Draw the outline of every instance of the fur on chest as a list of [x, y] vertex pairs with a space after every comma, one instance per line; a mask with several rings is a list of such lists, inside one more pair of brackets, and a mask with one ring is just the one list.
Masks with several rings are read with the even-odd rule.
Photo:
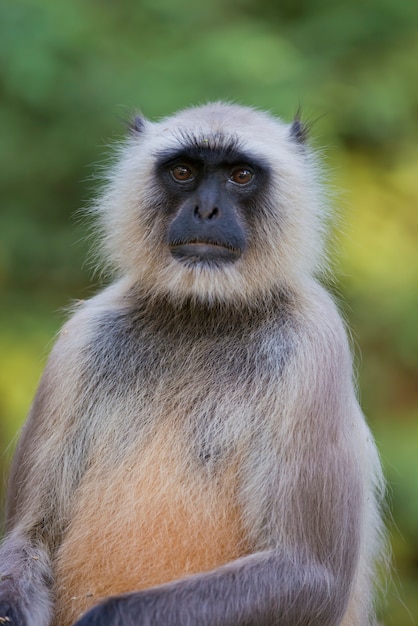
[[237, 494], [239, 457], [228, 463], [226, 469], [210, 477], [206, 467], [192, 456], [183, 444], [181, 436], [170, 427], [161, 427], [142, 450], [126, 459], [119, 467], [110, 470], [100, 455], [94, 460], [79, 487], [71, 523], [57, 554], [55, 563], [57, 608], [56, 624], [68, 625], [81, 613], [101, 599], [110, 595], [145, 588], [179, 578], [185, 575], [212, 569], [246, 553], [247, 549]]

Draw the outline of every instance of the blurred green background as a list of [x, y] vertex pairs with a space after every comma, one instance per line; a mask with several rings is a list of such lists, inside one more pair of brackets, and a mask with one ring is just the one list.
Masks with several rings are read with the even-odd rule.
[[386, 625], [406, 626], [418, 622], [418, 206], [418, 3], [414, 0], [245, 0], [237, 1], [147, 0], [16, 0], [0, 4], [0, 96], [2, 204], [0, 218], [0, 471], [5, 475], [16, 434], [25, 416], [55, 333], [65, 317], [64, 307], [74, 298], [85, 298], [99, 286], [88, 262], [87, 228], [76, 211], [96, 192], [95, 172], [100, 170], [112, 145], [125, 133], [125, 119], [138, 107], [150, 118], [168, 114], [181, 107], [216, 99], [226, 99], [265, 108], [289, 120], [300, 105], [306, 119], [315, 121], [312, 141], [321, 149], [341, 219], [333, 248], [342, 306], [353, 330], [361, 399], [380, 448], [390, 487], [390, 502], [394, 521], [389, 520], [394, 556], [394, 574], [383, 594], [383, 616]]

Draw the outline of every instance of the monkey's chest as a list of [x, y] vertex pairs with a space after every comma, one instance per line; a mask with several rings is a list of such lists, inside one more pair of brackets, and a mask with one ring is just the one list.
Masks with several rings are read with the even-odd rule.
[[55, 566], [57, 586], [57, 611], [56, 624], [71, 624], [80, 613], [106, 596], [144, 588], [172, 580], [188, 574], [209, 570], [238, 557], [246, 552], [240, 513], [236, 496], [236, 468], [232, 466], [218, 478], [212, 478], [189, 457], [170, 433], [160, 433], [143, 451], [140, 459], [132, 457], [111, 472], [104, 471], [99, 460], [91, 469], [80, 487], [73, 519], [58, 553]]

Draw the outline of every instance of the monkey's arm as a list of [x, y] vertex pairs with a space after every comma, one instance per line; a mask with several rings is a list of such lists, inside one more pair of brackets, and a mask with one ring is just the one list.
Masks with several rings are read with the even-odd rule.
[[297, 552], [287, 555], [275, 550], [248, 556], [210, 573], [195, 576], [163, 586], [140, 592], [112, 598], [93, 608], [77, 622], [77, 626], [230, 626], [294, 626], [304, 624], [311, 626], [334, 626], [339, 623], [344, 612], [345, 602], [341, 600], [341, 582], [324, 565], [302, 557]]
[[[75, 359], [67, 358], [61, 337], [53, 350], [17, 446], [10, 473], [6, 506], [6, 535], [0, 547], [0, 617], [6, 626], [49, 626], [53, 612], [51, 555], [59, 542], [72, 489], [77, 479], [77, 472], [82, 464], [81, 458], [73, 466], [76, 470], [70, 478], [65, 470], [69, 462], [71, 434], [76, 422], [78, 377], [80, 368], [74, 367], [74, 361], [80, 361], [80, 354], [75, 350]], [[62, 334], [65, 339], [71, 331], [71, 325], [67, 325]]]
[[[48, 523], [47, 519], [51, 513], [41, 493], [49, 484], [46, 466], [42, 476], [36, 476], [39, 482], [37, 486], [30, 479], [30, 466], [36, 472], [30, 443], [37, 440], [36, 411], [33, 411], [27, 423], [15, 454], [9, 486], [6, 525], [7, 534], [0, 547], [0, 623], [9, 626], [48, 626], [52, 617], [52, 572], [49, 539], [45, 533], [45, 527]], [[29, 490], [24, 486], [30, 482]]]

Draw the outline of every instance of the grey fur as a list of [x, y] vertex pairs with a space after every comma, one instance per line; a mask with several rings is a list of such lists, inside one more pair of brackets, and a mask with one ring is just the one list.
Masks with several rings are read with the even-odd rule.
[[[65, 595], [59, 576], [64, 564], [71, 576], [71, 533], [82, 513], [78, 505], [87, 489], [93, 499], [89, 524], [102, 514], [100, 488], [117, 496], [118, 485], [106, 486], [105, 476], [117, 476], [127, 459], [133, 459], [133, 472], [153, 469], [141, 465], [157, 433], [173, 433], [173, 439], [161, 443], [161, 458], [177, 458], [182, 472], [204, 493], [223, 484], [226, 475], [233, 470], [234, 504], [246, 538], [238, 558], [224, 565], [139, 591], [134, 587], [95, 606], [82, 617], [77, 626], [165, 625], [238, 626], [364, 626], [374, 624], [373, 595], [376, 562], [385, 554], [379, 505], [384, 484], [374, 443], [357, 403], [353, 382], [351, 357], [344, 327], [333, 301], [314, 276], [325, 263], [321, 248], [324, 212], [317, 166], [294, 143], [295, 130], [257, 111], [218, 103], [184, 112], [154, 125], [144, 120], [127, 142], [98, 205], [105, 247], [120, 275], [111, 286], [78, 308], [63, 330], [53, 350], [14, 459], [8, 496], [7, 535], [0, 550], [0, 616], [11, 617], [17, 626], [59, 626], [54, 601]], [[269, 189], [247, 215], [240, 215], [249, 237], [241, 259], [227, 267], [182, 267], [167, 254], [164, 234], [170, 222], [154, 169], [156, 157], [187, 139], [204, 154], [238, 142], [241, 151], [269, 163]], [[96, 549], [102, 549], [101, 538], [94, 536]], [[161, 498], [160, 492], [142, 496], [146, 498]]]
[[33, 542], [16, 532], [4, 541], [1, 550], [0, 577], [0, 617], [5, 617], [12, 626], [20, 624], [30, 624], [34, 626], [43, 626], [50, 623], [52, 615], [52, 599], [51, 595], [52, 581], [52, 572], [50, 560], [40, 541]]

